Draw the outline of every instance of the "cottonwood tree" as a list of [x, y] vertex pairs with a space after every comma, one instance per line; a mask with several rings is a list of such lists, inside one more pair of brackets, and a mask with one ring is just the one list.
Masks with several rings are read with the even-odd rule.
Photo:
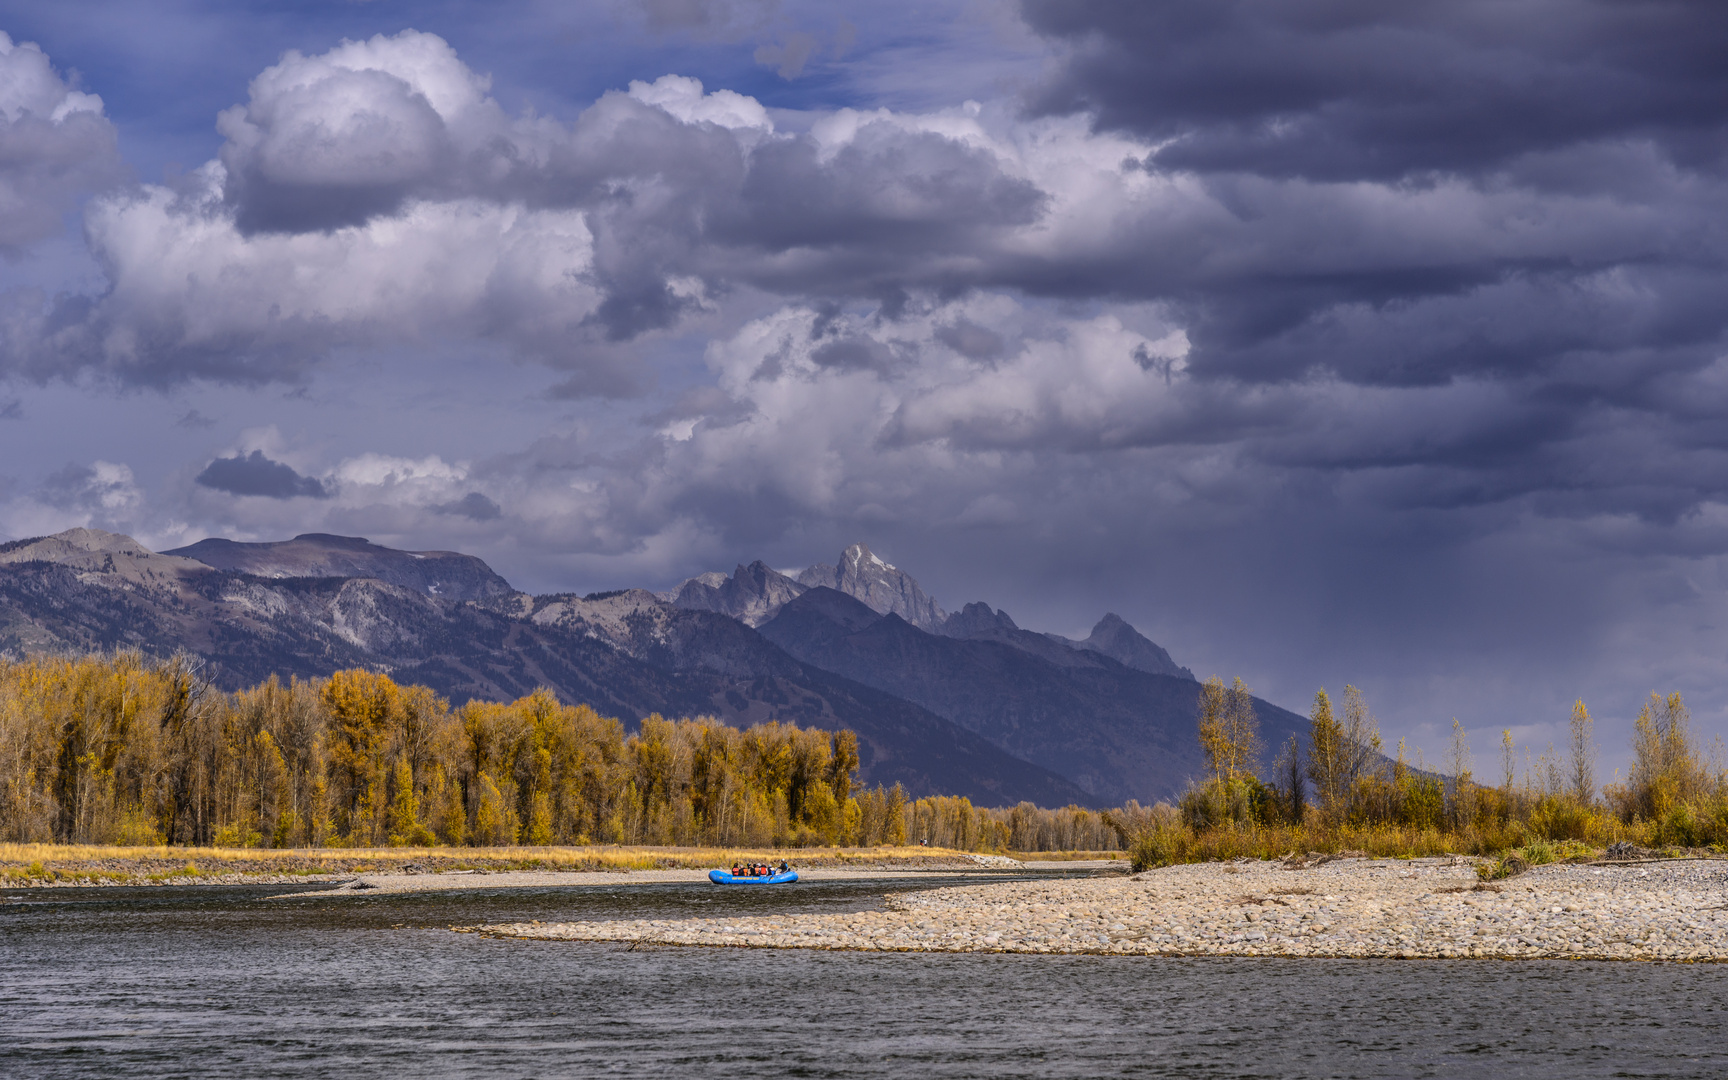
[[1351, 785], [1371, 771], [1380, 754], [1382, 743], [1377, 721], [1372, 715], [1360, 690], [1352, 685], [1346, 685], [1342, 725], [1348, 754], [1347, 758], [1348, 778]]
[[1308, 758], [1308, 773], [1315, 786], [1316, 792], [1322, 811], [1330, 817], [1334, 816], [1342, 800], [1342, 777], [1343, 773], [1342, 732], [1335, 717], [1329, 695], [1322, 687], [1316, 694], [1310, 713], [1310, 742]]
[[1260, 750], [1257, 719], [1253, 706], [1251, 693], [1238, 676], [1232, 687], [1226, 688], [1221, 678], [1215, 675], [1202, 686], [1198, 702], [1199, 737], [1209, 770], [1217, 780], [1228, 783], [1242, 776], [1252, 776]]
[[1299, 738], [1292, 734], [1280, 754], [1274, 766], [1275, 781], [1278, 795], [1282, 803], [1281, 812], [1290, 823], [1300, 825], [1304, 820], [1306, 808], [1305, 765]]
[[1465, 729], [1455, 717], [1452, 723], [1452, 737], [1448, 752], [1448, 764], [1452, 777], [1452, 802], [1454, 825], [1462, 827], [1474, 818], [1475, 797], [1472, 771], [1473, 763]]
[[1377, 725], [1360, 691], [1351, 684], [1345, 687], [1343, 718], [1336, 717], [1329, 697], [1323, 687], [1316, 695], [1310, 718], [1309, 776], [1314, 781], [1323, 810], [1334, 820], [1344, 813], [1359, 780], [1368, 774], [1379, 755], [1381, 740]]
[[1593, 721], [1583, 701], [1575, 700], [1570, 719], [1570, 731], [1571, 781], [1572, 793], [1579, 802], [1587, 804], [1593, 801], [1595, 783], [1594, 770], [1595, 748], [1592, 742]]
[[1692, 745], [1689, 728], [1689, 711], [1678, 692], [1665, 697], [1652, 692], [1636, 720], [1633, 739], [1633, 761], [1629, 779], [1636, 809], [1648, 818], [1661, 818], [1675, 807], [1692, 799], [1708, 785], [1708, 772]]

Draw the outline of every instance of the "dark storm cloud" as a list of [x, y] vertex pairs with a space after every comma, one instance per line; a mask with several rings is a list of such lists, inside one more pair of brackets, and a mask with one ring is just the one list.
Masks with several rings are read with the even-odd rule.
[[286, 499], [298, 497], [327, 498], [330, 493], [322, 482], [315, 478], [303, 476], [286, 464], [267, 458], [262, 451], [254, 450], [250, 454], [215, 459], [195, 477], [195, 482], [202, 486], [236, 495]]
[[959, 319], [954, 323], [936, 328], [935, 339], [971, 360], [995, 360], [1004, 353], [1005, 345], [1003, 337], [996, 332], [965, 319]]
[[[1023, 226], [1037, 219], [1046, 201], [1045, 194], [1027, 180], [1006, 176], [993, 156], [936, 133], [909, 131], [888, 123], [865, 123], [841, 150], [825, 157], [816, 142], [802, 140], [767, 143], [752, 155], [749, 174], [740, 193], [742, 215], [728, 221], [718, 238], [780, 252], [794, 247], [849, 248], [864, 256], [898, 262], [931, 251], [964, 250], [979, 246], [980, 231]], [[907, 268], [895, 264], [890, 272], [898, 279]]]
[[[1050, 295], [1158, 299], [1171, 305], [1191, 340], [1179, 411], [1139, 417], [1118, 430], [1124, 446], [1174, 445], [1201, 434], [1242, 451], [1239, 467], [1325, 476], [1372, 504], [1401, 508], [1518, 505], [1540, 516], [1624, 515], [1661, 526], [1728, 497], [1720, 459], [1718, 366], [1728, 344], [1728, 237], [1721, 228], [1728, 190], [1728, 8], [1707, 3], [1553, 0], [1375, 5], [1335, 2], [1116, 3], [1023, 1], [1026, 23], [1065, 51], [1028, 103], [1035, 115], [1084, 114], [1097, 131], [1122, 133], [1154, 144], [1124, 161], [1127, 174], [1184, 178], [1203, 194], [1178, 215], [1123, 220], [1119, 241], [1078, 258], [1030, 262], [1010, 273], [1022, 288]], [[999, 440], [1004, 429], [987, 418], [968, 418], [957, 431]]]
[[[1721, 288], [1726, 253], [1719, 228], [1728, 151], [1728, 8], [1710, 2], [1547, 0], [1380, 5], [1242, 0], [1213, 4], [1024, 1], [1028, 24], [1068, 49], [1053, 75], [1031, 99], [1035, 112], [1084, 111], [1096, 126], [1158, 141], [1145, 168], [1195, 172], [1229, 218], [1187, 221], [1158, 255], [1106, 282], [1088, 275], [1094, 290], [1181, 296], [1194, 302], [1196, 366], [1256, 378], [1298, 377], [1319, 363], [1352, 380], [1424, 382], [1552, 364], [1580, 345], [1683, 350], [1682, 366], [1722, 334], [1721, 305], [1703, 299]], [[1407, 304], [1447, 309], [1446, 348], [1418, 336], [1390, 348], [1388, 322], [1411, 328]], [[1438, 228], [1410, 232], [1415, 215], [1384, 215], [1384, 200], [1402, 197]], [[1501, 304], [1509, 296], [1537, 302], [1509, 320]], [[1612, 272], [1632, 289], [1592, 288]], [[1056, 291], [1056, 281], [1028, 278], [1031, 287]]]
[[467, 518], [473, 521], [480, 522], [494, 521], [502, 517], [502, 510], [495, 501], [478, 492], [469, 492], [460, 499], [433, 506], [434, 512], [443, 515], [453, 515]]
[[216, 420], [202, 414], [196, 409], [191, 409], [175, 421], [174, 426], [191, 430], [201, 430], [210, 428], [216, 424]]
[[1391, 5], [1319, 0], [1224, 0], [1214, 3], [1023, 0], [1022, 11], [1032, 28], [1071, 47], [1055, 75], [1032, 100], [1043, 111], [1089, 111], [1100, 125], [1168, 142], [1153, 157], [1163, 167], [1328, 179], [1391, 179], [1429, 172], [1485, 173], [1528, 155], [1586, 143], [1650, 140], [1683, 167], [1720, 168], [1727, 150], [1722, 103], [1728, 99], [1728, 8], [1708, 0], [1427, 0]]

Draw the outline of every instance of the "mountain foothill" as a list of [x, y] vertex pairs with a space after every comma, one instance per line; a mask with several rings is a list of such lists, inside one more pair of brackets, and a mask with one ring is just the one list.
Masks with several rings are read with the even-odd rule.
[[[211, 683], [232, 690], [274, 676], [312, 678], [359, 667], [430, 687], [453, 702], [517, 699], [541, 687], [635, 726], [646, 716], [712, 716], [739, 726], [773, 721], [857, 732], [862, 783], [903, 785], [910, 795], [961, 794], [983, 805], [1104, 806], [1172, 797], [1204, 770], [1194, 722], [1199, 688], [1192, 673], [1114, 613], [1104, 616], [1085, 640], [1022, 629], [1006, 612], [975, 602], [948, 613], [908, 574], [855, 543], [836, 560], [789, 575], [758, 562], [692, 578], [667, 593], [628, 589], [582, 595], [522, 593], [475, 556], [446, 551], [401, 551], [351, 537], [309, 533], [281, 542], [246, 543], [216, 538], [158, 553], [121, 534], [77, 527], [57, 535], [0, 543], [0, 650], [14, 654], [131, 648], [158, 657], [180, 652], [198, 656]], [[1274, 747], [1307, 725], [1301, 716], [1256, 700], [1264, 741]]]

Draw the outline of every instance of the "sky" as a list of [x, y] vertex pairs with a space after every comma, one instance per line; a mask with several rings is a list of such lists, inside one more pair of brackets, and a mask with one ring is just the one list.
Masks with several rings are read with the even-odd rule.
[[1317, 0], [1113, 3], [1073, 0], [833, 3], [763, 0], [436, 3], [0, 2], [0, 539], [86, 526], [125, 532], [158, 551], [212, 536], [265, 541], [318, 531], [476, 554], [530, 592], [656, 587], [759, 558], [784, 569], [828, 560], [856, 540], [909, 571], [949, 610], [982, 599], [1033, 629], [1083, 636], [1105, 611], [1118, 612], [1198, 673], [1243, 677], [1262, 697], [1303, 712], [1317, 687], [1361, 686], [1388, 740], [1441, 762], [1456, 719], [1467, 732], [1477, 773], [1498, 777], [1501, 730], [1535, 756], [1560, 743], [1575, 698], [1592, 708], [1604, 780], [1624, 767], [1631, 720], [1650, 691], [1682, 691], [1705, 742], [1728, 729], [1728, 8], [1712, 0], [1417, 0], [1393, 6]]

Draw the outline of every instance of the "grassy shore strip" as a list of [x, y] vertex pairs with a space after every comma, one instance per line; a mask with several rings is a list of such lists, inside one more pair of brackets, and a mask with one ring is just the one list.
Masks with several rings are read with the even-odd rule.
[[1128, 877], [992, 883], [891, 896], [885, 912], [550, 924], [501, 924], [463, 929], [501, 937], [687, 945], [891, 951], [1355, 958], [1450, 958], [1728, 961], [1728, 905], [1723, 904], [1728, 863], [1720, 860], [1621, 866], [1548, 865], [1503, 882], [1481, 883], [1471, 859], [1344, 860], [1294, 871], [1272, 862], [1175, 866]]
[[[743, 862], [787, 859], [801, 869], [954, 870], [979, 868], [975, 857], [968, 853], [924, 847], [765, 849], [631, 847], [602, 845], [559, 847], [305, 849], [258, 849], [26, 844], [0, 843], [0, 888], [194, 884], [277, 884], [341, 880], [359, 876], [434, 875], [467, 872], [489, 875], [520, 872], [551, 874], [636, 872], [676, 870], [701, 871]], [[1051, 855], [1040, 853], [1031, 858], [1050, 859]]]

